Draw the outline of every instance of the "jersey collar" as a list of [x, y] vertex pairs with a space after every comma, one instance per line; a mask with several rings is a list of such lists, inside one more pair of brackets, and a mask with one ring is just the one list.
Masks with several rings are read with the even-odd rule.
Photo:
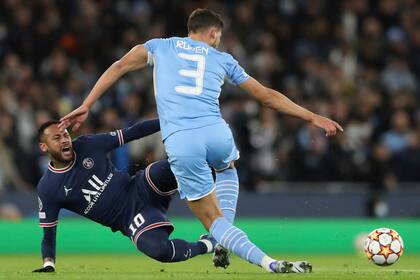
[[68, 166], [61, 168], [56, 168], [52, 166], [52, 162], [50, 160], [48, 167], [48, 168], [51, 172], [58, 173], [64, 173], [70, 170], [71, 170], [75, 163], [77, 158], [76, 156], [76, 152], [74, 150], [74, 159]]

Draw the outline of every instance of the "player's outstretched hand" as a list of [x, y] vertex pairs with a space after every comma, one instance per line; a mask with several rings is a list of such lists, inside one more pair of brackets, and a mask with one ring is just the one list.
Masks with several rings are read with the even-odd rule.
[[89, 113], [89, 109], [86, 105], [82, 105], [60, 119], [59, 129], [65, 129], [72, 125], [72, 129], [73, 131], [77, 131], [83, 122], [87, 119]]
[[314, 114], [313, 119], [312, 117], [311, 123], [315, 126], [322, 129], [326, 132], [326, 135], [327, 137], [336, 135], [337, 131], [338, 130], [342, 132], [343, 132], [343, 128], [336, 122], [329, 119], [325, 117], [323, 117], [319, 115]]
[[55, 272], [55, 268], [52, 266], [45, 266], [47, 267], [43, 267], [38, 269], [33, 270], [32, 272], [43, 273], [48, 273]]

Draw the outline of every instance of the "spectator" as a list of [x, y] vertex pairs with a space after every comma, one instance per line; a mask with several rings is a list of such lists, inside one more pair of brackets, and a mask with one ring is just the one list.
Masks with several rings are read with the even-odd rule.
[[404, 110], [400, 110], [393, 113], [391, 117], [391, 126], [390, 130], [384, 133], [382, 138], [383, 144], [387, 147], [391, 154], [397, 153], [407, 148], [409, 144], [410, 122], [408, 114]]
[[[236, 136], [242, 157], [237, 164], [244, 188], [255, 188], [258, 180], [311, 180], [334, 181], [338, 180], [369, 181], [374, 174], [383, 174], [389, 156], [403, 166], [418, 164], [414, 157], [418, 151], [416, 119], [420, 99], [418, 78], [420, 74], [420, 5], [415, 1], [349, 1], [242, 1], [236, 4], [230, 1], [156, 1], [148, 0], [94, 1], [90, 0], [60, 1], [0, 1], [0, 85], [1, 155], [5, 158], [0, 164], [0, 180], [10, 185], [35, 184], [48, 160], [38, 153], [35, 138], [36, 127], [45, 119], [60, 117], [76, 106], [93, 86], [102, 70], [136, 44], [153, 37], [184, 36], [186, 16], [197, 7], [210, 5], [225, 16], [226, 24], [222, 47], [229, 51], [257, 78], [285, 93], [295, 101], [315, 111], [334, 117], [346, 126], [343, 137], [332, 141], [293, 118], [280, 117], [260, 108], [236, 89], [226, 84], [220, 97], [223, 113]], [[152, 75], [150, 69], [141, 74], [126, 75], [93, 109], [89, 121], [82, 128], [82, 133], [92, 133], [128, 125], [139, 119], [146, 119], [155, 115]], [[149, 161], [164, 157], [161, 141], [157, 133], [141, 145], [135, 143], [113, 155], [118, 167], [132, 170], [134, 164], [144, 167]], [[393, 180], [420, 180], [409, 168], [395, 170], [391, 165], [392, 177], [382, 176], [382, 186]], [[335, 171], [324, 172], [325, 168]]]

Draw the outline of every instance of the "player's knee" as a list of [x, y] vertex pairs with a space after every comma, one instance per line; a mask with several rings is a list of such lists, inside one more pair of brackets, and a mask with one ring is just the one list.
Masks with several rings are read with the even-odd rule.
[[164, 241], [159, 241], [149, 242], [145, 244], [140, 245], [138, 249], [145, 254], [151, 258], [161, 262], [171, 262], [172, 250], [171, 244], [166, 240]]
[[208, 208], [206, 212], [205, 210], [202, 214], [202, 220], [204, 225], [208, 230], [212, 224], [216, 219], [224, 216], [223, 212], [222, 211], [219, 207], [215, 207], [213, 208]]
[[171, 262], [171, 257], [172, 255], [168, 249], [170, 248], [156, 248], [156, 251], [153, 252], [151, 257], [156, 260], [160, 262]]
[[228, 167], [228, 169], [234, 169], [235, 168], [235, 164], [233, 163], [236, 161], [231, 161]]
[[236, 161], [232, 161], [228, 164], [229, 165], [225, 167], [220, 169], [215, 169], [215, 170], [217, 173], [222, 172], [229, 169], [235, 169], [235, 165], [234, 162]]
[[177, 182], [173, 173], [167, 160], [161, 160], [150, 165], [146, 170], [148, 174], [152, 184], [157, 188], [157, 190], [164, 193], [164, 195], [169, 195], [168, 193], [174, 192], [177, 188]]

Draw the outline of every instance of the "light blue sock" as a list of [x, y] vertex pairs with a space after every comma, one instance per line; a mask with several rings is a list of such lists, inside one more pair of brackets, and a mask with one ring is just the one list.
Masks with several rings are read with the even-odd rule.
[[210, 228], [210, 232], [213, 237], [223, 246], [228, 249], [232, 251], [237, 255], [246, 260], [254, 264], [261, 266], [262, 264], [263, 258], [268, 256], [262, 251], [248, 239], [247, 235], [241, 230], [233, 225], [224, 217], [220, 217], [214, 221]]
[[229, 168], [220, 172], [216, 172], [216, 178], [215, 187], [216, 195], [218, 199], [221, 209], [225, 217], [229, 223], [233, 224], [236, 212], [237, 203], [239, 191], [239, 182], [236, 168]]

